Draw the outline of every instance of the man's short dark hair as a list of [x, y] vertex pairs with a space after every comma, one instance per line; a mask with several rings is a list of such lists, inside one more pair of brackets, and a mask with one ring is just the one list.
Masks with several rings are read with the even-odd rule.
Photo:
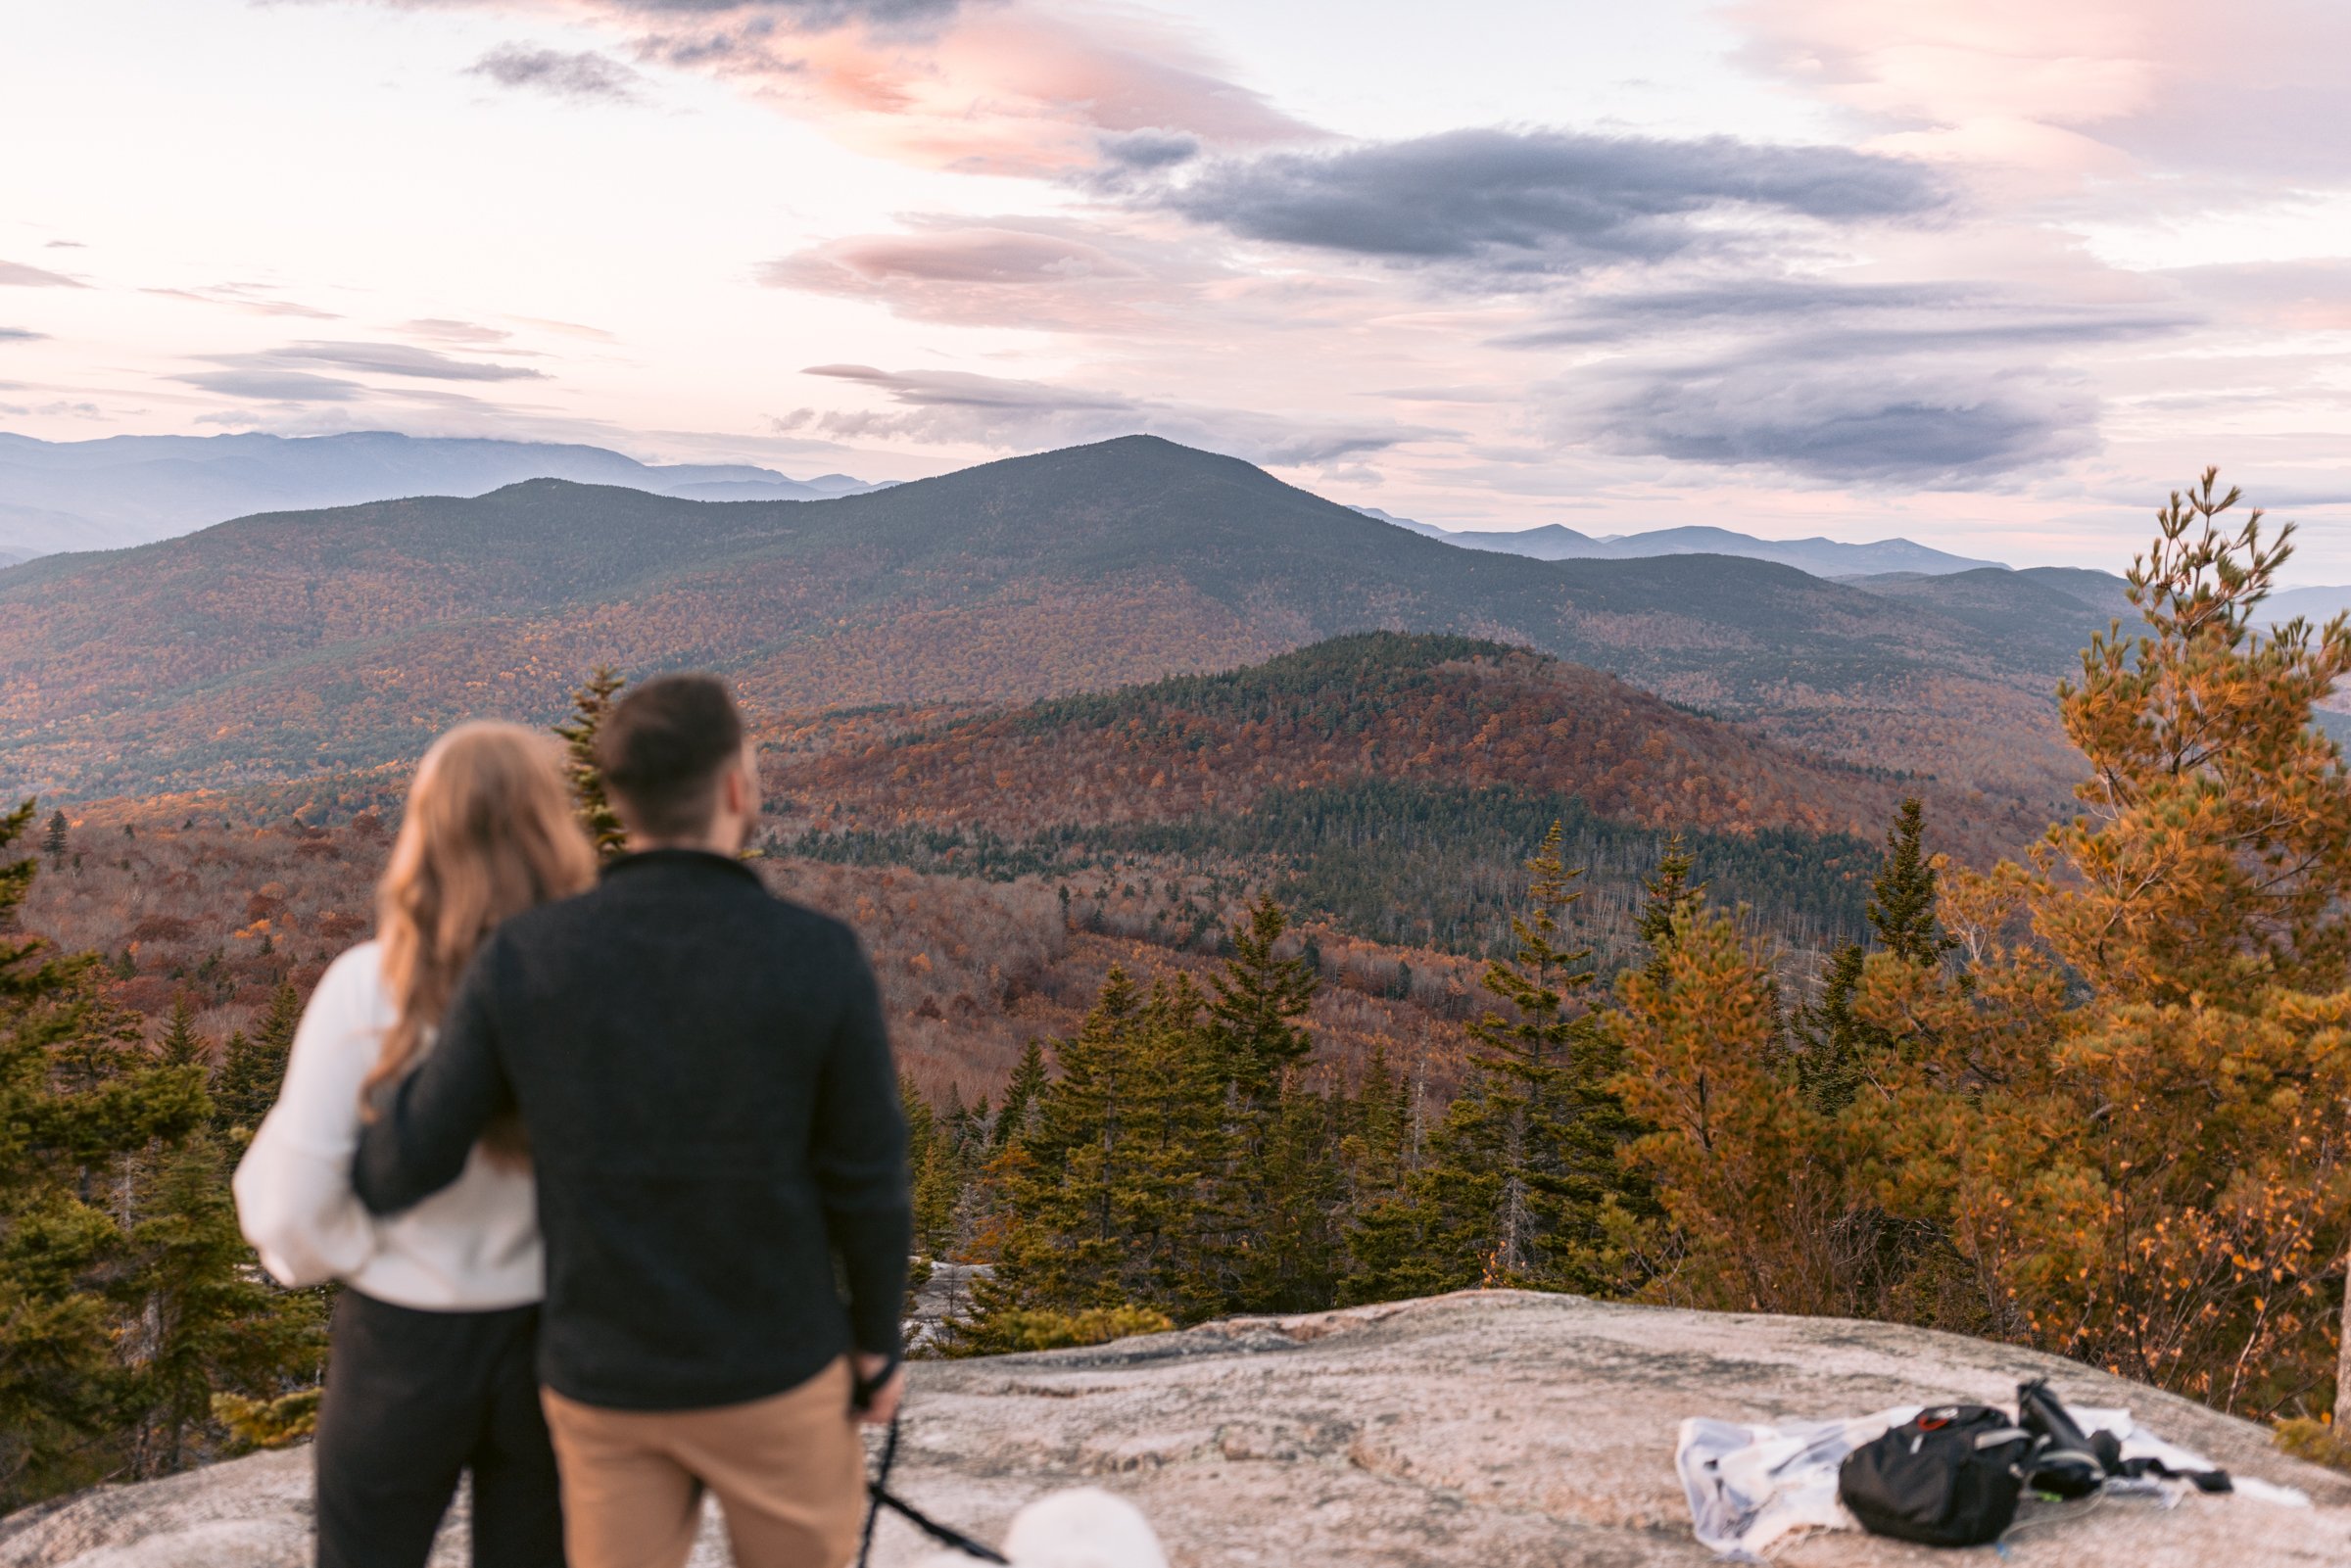
[[725, 683], [710, 675], [681, 674], [652, 678], [625, 693], [600, 724], [595, 742], [596, 757], [616, 812], [633, 831], [657, 839], [695, 838], [707, 830], [715, 813], [719, 778], [740, 754], [744, 738], [743, 719]]

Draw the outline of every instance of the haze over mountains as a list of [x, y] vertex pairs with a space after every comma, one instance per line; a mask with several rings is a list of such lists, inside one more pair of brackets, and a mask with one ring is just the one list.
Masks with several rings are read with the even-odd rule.
[[610, 661], [632, 675], [688, 664], [721, 668], [766, 713], [850, 703], [1021, 701], [1243, 664], [1340, 634], [1377, 629], [1461, 634], [1530, 646], [1832, 757], [1983, 787], [2000, 812], [2040, 812], [2073, 776], [2048, 694], [2111, 606], [2054, 591], [2006, 616], [1960, 573], [1876, 593], [1769, 563], [1708, 555], [1544, 562], [1448, 546], [1291, 487], [1241, 461], [1135, 437], [1003, 461], [868, 494], [818, 501], [711, 503], [539, 479], [469, 499], [432, 498], [251, 517], [116, 554], [37, 559], [0, 575], [0, 781], [13, 790], [88, 794], [256, 782], [408, 757], [455, 718], [485, 713], [551, 718], [590, 667]]
[[874, 488], [838, 473], [802, 482], [766, 468], [736, 464], [648, 465], [602, 448], [478, 439], [414, 438], [384, 431], [297, 438], [253, 434], [201, 437], [118, 437], [58, 444], [0, 432], [0, 565], [12, 554], [114, 548], [147, 543], [253, 512], [335, 506], [414, 495], [473, 495], [526, 479], [549, 477], [707, 499], [765, 500], [825, 499]]
[[[880, 488], [839, 473], [799, 481], [764, 467], [737, 464], [651, 465], [599, 447], [477, 439], [414, 438], [386, 431], [325, 436], [117, 437], [78, 443], [51, 443], [0, 432], [0, 567], [35, 554], [109, 548], [147, 543], [253, 512], [329, 507], [424, 495], [471, 496], [532, 478], [554, 478], [703, 500], [817, 500]], [[1995, 565], [1896, 539], [1853, 546], [1824, 539], [1771, 541], [1726, 529], [1691, 525], [1597, 539], [1555, 524], [1517, 532], [1450, 530], [1360, 506], [1365, 514], [1459, 546], [1548, 559], [1627, 559], [1668, 554], [1714, 553], [1776, 561], [1821, 576], [1849, 577], [1901, 571], [1949, 572]]]
[[1682, 526], [1617, 536], [1593, 537], [1555, 523], [1519, 531], [1454, 531], [1369, 507], [1359, 507], [1365, 514], [1405, 529], [1460, 546], [1549, 560], [1587, 559], [1627, 559], [1675, 554], [1720, 554], [1771, 561], [1823, 577], [1846, 578], [1903, 572], [1938, 574], [2002, 566], [1997, 562], [1959, 556], [1898, 538], [1851, 545], [1821, 538], [1778, 542], [1712, 526]]

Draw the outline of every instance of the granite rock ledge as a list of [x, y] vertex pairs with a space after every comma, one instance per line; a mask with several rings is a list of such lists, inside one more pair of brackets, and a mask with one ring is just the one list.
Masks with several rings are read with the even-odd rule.
[[[2021, 1378], [2045, 1374], [2073, 1403], [2130, 1407], [2151, 1428], [2242, 1473], [2306, 1492], [2315, 1506], [2300, 1510], [2235, 1497], [2192, 1497], [2173, 1509], [2123, 1498], [2024, 1529], [2006, 1546], [2010, 1563], [2340, 1568], [2351, 1561], [2351, 1479], [2278, 1454], [2261, 1428], [2062, 1359], [1959, 1337], [1876, 1323], [1644, 1308], [1522, 1292], [1476, 1292], [1292, 1318], [1240, 1318], [1093, 1349], [916, 1365], [895, 1487], [918, 1505], [985, 1539], [998, 1539], [1018, 1506], [1053, 1489], [1092, 1484], [1131, 1497], [1152, 1518], [1178, 1568], [1690, 1568], [1715, 1560], [1693, 1540], [1671, 1459], [1676, 1424], [1690, 1414], [1757, 1421], [1825, 1417], [1936, 1399], [2007, 1400]], [[300, 1449], [237, 1460], [161, 1482], [93, 1491], [0, 1522], [0, 1563], [10, 1568], [293, 1568], [308, 1562], [308, 1453]], [[1796, 1541], [1776, 1560], [1799, 1568], [1949, 1563], [1947, 1554], [1837, 1533]], [[909, 1529], [885, 1522], [876, 1561], [902, 1568], [930, 1555]], [[463, 1563], [461, 1517], [446, 1532], [435, 1562]], [[726, 1562], [716, 1531], [706, 1530], [696, 1568]]]

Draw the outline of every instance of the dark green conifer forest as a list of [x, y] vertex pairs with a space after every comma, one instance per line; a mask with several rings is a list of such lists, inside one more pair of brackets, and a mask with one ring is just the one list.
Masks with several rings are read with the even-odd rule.
[[[0, 1510], [94, 1481], [150, 1478], [236, 1446], [213, 1418], [216, 1396], [270, 1402], [314, 1380], [323, 1354], [321, 1306], [314, 1293], [283, 1293], [257, 1279], [227, 1193], [238, 1134], [215, 1130], [227, 1102], [216, 1101], [183, 1009], [159, 1054], [147, 1049], [136, 1022], [112, 1011], [99, 995], [94, 955], [68, 955], [20, 930], [16, 918], [42, 862], [6, 856], [34, 821], [30, 802], [0, 821]], [[265, 1107], [277, 1085], [257, 1060], [233, 1089]]]

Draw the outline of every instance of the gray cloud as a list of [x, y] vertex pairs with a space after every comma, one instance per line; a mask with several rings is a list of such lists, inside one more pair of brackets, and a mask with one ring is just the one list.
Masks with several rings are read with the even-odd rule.
[[1730, 466], [1766, 465], [1815, 481], [1968, 488], [2094, 448], [2099, 402], [2087, 379], [2061, 366], [2067, 355], [2183, 332], [2200, 323], [2197, 312], [2155, 299], [2115, 306], [2079, 304], [1973, 282], [1847, 283], [1818, 279], [1762, 276], [1585, 296], [1543, 330], [1502, 340], [1514, 348], [1615, 346], [1632, 352], [1586, 366], [1558, 388], [1552, 410], [1562, 433], [1624, 451]]
[[528, 89], [571, 99], [634, 100], [644, 78], [630, 67], [592, 51], [570, 53], [508, 43], [487, 52], [467, 72], [484, 76], [505, 87]]
[[1464, 129], [1402, 142], [1218, 161], [1144, 199], [1247, 237], [1410, 262], [1465, 262], [1505, 272], [1562, 273], [1622, 261], [1653, 261], [1727, 243], [1703, 218], [1728, 208], [1755, 208], [1833, 223], [1917, 216], [1943, 207], [1946, 197], [1929, 169], [1907, 161], [1823, 146], [1765, 147], [1721, 137], [1683, 141], [1561, 132]]
[[174, 379], [225, 396], [279, 402], [344, 402], [366, 391], [360, 383], [298, 371], [230, 369], [183, 374]]
[[22, 263], [0, 261], [0, 286], [52, 287], [81, 288], [88, 286], [69, 276]]
[[1600, 343], [1673, 331], [1725, 327], [1786, 327], [1828, 318], [1853, 319], [1923, 310], [1948, 311], [1984, 302], [1992, 291], [1984, 285], [1940, 283], [1855, 284], [1767, 276], [1734, 279], [1688, 287], [1590, 295], [1577, 302], [1555, 325], [1498, 340], [1498, 347], [1533, 348]]
[[2054, 370], [2001, 367], [1968, 362], [1817, 360], [1758, 352], [1713, 361], [1635, 366], [1590, 376], [1564, 396], [1561, 410], [1578, 431], [1614, 450], [1710, 464], [1771, 466], [1811, 480], [1973, 489], [2014, 471], [2093, 451], [2097, 402], [2082, 379]]
[[17, 342], [35, 341], [45, 339], [47, 335], [33, 330], [10, 327], [0, 327], [0, 342]]
[[214, 362], [237, 368], [274, 368], [321, 364], [343, 370], [432, 380], [482, 382], [544, 378], [544, 372], [525, 367], [457, 359], [434, 350], [408, 345], [310, 341], [264, 353], [211, 356]]
[[840, 439], [900, 438], [938, 443], [970, 443], [1007, 450], [1072, 445], [1143, 432], [1276, 466], [1325, 466], [1348, 456], [1379, 451], [1431, 432], [1400, 426], [1367, 426], [1303, 420], [1240, 410], [1194, 407], [1109, 393], [951, 371], [887, 371], [864, 365], [831, 364], [810, 367], [805, 373], [866, 385], [888, 396], [893, 411], [802, 411], [777, 424], [782, 431], [809, 427]]
[[1759, 277], [1691, 288], [1594, 295], [1579, 301], [1553, 326], [1497, 340], [1497, 346], [1514, 348], [1585, 345], [1679, 335], [1757, 337], [1769, 333], [1788, 356], [1820, 358], [1929, 352], [2000, 351], [2089, 346], [2167, 334], [2198, 325], [2203, 317], [2186, 308], [2143, 302], [2124, 307], [2058, 302], [1980, 283], [1842, 284], [1814, 280]]
[[1202, 150], [1201, 138], [1189, 132], [1144, 128], [1126, 132], [1102, 135], [1096, 140], [1099, 150], [1106, 161], [1123, 168], [1136, 170], [1158, 170], [1185, 163], [1196, 157]]

